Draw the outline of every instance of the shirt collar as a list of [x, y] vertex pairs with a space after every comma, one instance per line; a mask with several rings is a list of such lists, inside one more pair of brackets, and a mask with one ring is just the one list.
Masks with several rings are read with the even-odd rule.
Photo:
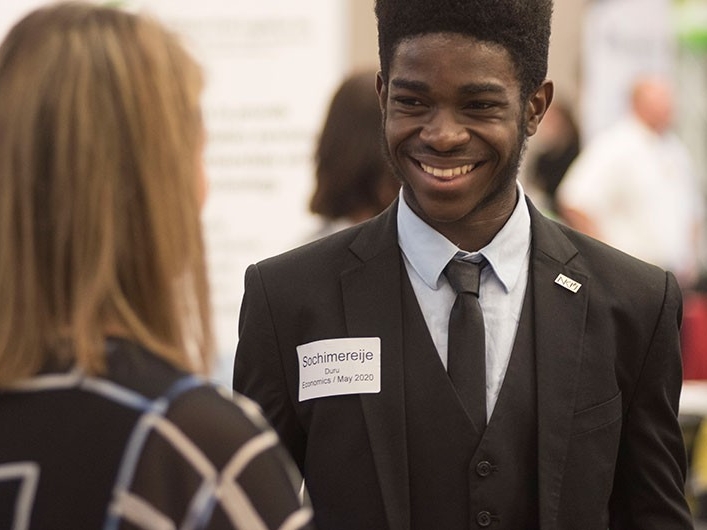
[[530, 248], [530, 217], [522, 186], [517, 182], [519, 199], [513, 212], [505, 224], [488, 245], [473, 253], [463, 251], [418, 217], [405, 202], [401, 188], [397, 217], [399, 245], [408, 262], [427, 285], [434, 290], [439, 289], [441, 276], [446, 265], [459, 252], [464, 257], [473, 258], [479, 254], [484, 257], [507, 292], [513, 288], [520, 276], [525, 258]]

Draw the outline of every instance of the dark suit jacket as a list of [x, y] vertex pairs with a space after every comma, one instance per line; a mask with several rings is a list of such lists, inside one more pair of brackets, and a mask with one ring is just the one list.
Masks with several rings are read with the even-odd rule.
[[[538, 439], [539, 508], [541, 529], [619, 529], [664, 530], [693, 528], [683, 494], [686, 460], [677, 414], [682, 379], [679, 340], [682, 298], [674, 276], [545, 218], [529, 202], [532, 236], [530, 283], [535, 288], [534, 325], [538, 395]], [[378, 218], [250, 267], [247, 272], [235, 366], [234, 389], [258, 401], [306, 477], [320, 529], [407, 529], [410, 525], [402, 368], [401, 259], [397, 239], [396, 202]], [[329, 397], [298, 402], [298, 345], [317, 340], [345, 337], [381, 337], [381, 393]], [[554, 282], [560, 273], [582, 284], [576, 294]]]

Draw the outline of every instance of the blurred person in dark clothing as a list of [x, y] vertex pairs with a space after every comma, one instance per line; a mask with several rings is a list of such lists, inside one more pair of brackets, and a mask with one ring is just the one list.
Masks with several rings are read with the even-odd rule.
[[310, 211], [322, 219], [321, 226], [312, 238], [319, 238], [373, 217], [385, 209], [398, 194], [400, 182], [394, 177], [384, 156], [380, 109], [375, 88], [376, 70], [364, 70], [348, 76], [338, 88], [332, 99], [317, 143], [315, 155], [316, 186], [310, 201]]
[[537, 148], [528, 165], [528, 174], [529, 194], [532, 190], [541, 195], [537, 198], [538, 206], [543, 208], [546, 213], [556, 218], [560, 217], [556, 195], [556, 191], [569, 167], [580, 151], [580, 142], [579, 131], [571, 109], [564, 101], [554, 101], [547, 112], [534, 139]]

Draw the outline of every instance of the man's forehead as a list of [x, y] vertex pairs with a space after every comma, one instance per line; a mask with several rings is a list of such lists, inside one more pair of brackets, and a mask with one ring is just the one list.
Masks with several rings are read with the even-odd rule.
[[[449, 76], [454, 78], [464, 86], [467, 82], [473, 91], [479, 85], [487, 85], [489, 90], [506, 88], [518, 82], [515, 65], [508, 51], [497, 43], [479, 40], [466, 35], [455, 33], [428, 33], [405, 38], [396, 45], [390, 66], [390, 80], [393, 85], [412, 87], [417, 84], [422, 89], [424, 84], [434, 84]], [[469, 77], [469, 81], [463, 81], [464, 74]]]
[[484, 41], [463, 33], [447, 32], [430, 32], [410, 36], [403, 38], [395, 44], [391, 58], [391, 64], [395, 62], [402, 54], [408, 57], [414, 57], [421, 54], [437, 51], [451, 47], [456, 49], [461, 48], [504, 56], [512, 62], [512, 57], [508, 50], [498, 43], [491, 41]]

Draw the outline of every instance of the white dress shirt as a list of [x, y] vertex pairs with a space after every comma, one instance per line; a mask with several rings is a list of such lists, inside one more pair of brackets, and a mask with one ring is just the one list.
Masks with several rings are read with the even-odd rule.
[[518, 201], [510, 218], [490, 243], [478, 252], [470, 253], [463, 251], [418, 217], [406, 203], [401, 192], [397, 216], [398, 226], [398, 239], [407, 272], [432, 338], [445, 369], [447, 365], [447, 345], [449, 317], [456, 295], [443, 273], [445, 266], [456, 255], [472, 260], [480, 254], [489, 264], [482, 269], [479, 299], [485, 322], [487, 418], [490, 418], [503, 382], [514, 342], [527, 283], [530, 249], [530, 218], [522, 187], [518, 182]]

